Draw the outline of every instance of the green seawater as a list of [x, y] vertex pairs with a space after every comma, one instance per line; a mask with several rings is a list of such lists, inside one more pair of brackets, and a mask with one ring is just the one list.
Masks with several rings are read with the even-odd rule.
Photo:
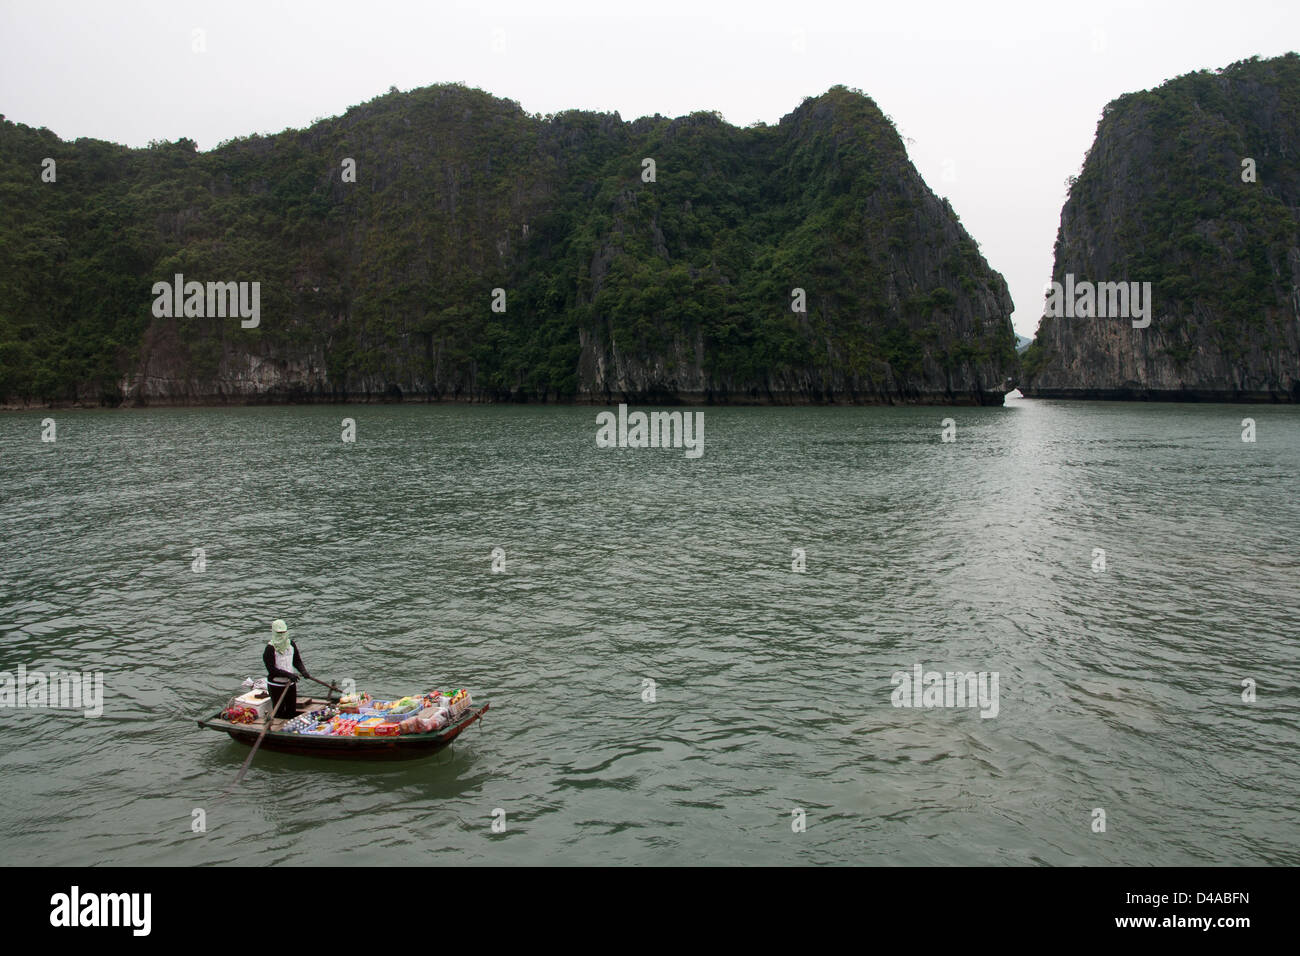
[[[1009, 401], [1004, 408], [706, 408], [702, 457], [674, 449], [598, 448], [592, 407], [360, 406], [23, 412], [0, 415], [0, 667], [103, 673], [103, 713], [0, 707], [0, 859], [9, 864], [287, 864], [464, 862], [488, 864], [1300, 864], [1300, 634], [1300, 408]], [[241, 786], [221, 800], [249, 749], [196, 725], [261, 670], [271, 619], [286, 619], [312, 673], [386, 693], [465, 685], [492, 710], [445, 752], [413, 763], [354, 763], [259, 752]], [[972, 707], [896, 707], [892, 676], [926, 670], [998, 674], [996, 717]], [[355, 443], [342, 442], [342, 418], [356, 419]], [[55, 419], [56, 441], [42, 442], [42, 418]], [[1255, 419], [1256, 441], [1241, 441], [1245, 417]]]

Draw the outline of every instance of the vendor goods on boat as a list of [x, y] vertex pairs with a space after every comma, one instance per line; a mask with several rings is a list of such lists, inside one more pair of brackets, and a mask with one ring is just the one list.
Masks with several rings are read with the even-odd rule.
[[423, 756], [443, 748], [488, 710], [487, 702], [475, 709], [470, 691], [464, 689], [436, 690], [417, 695], [376, 698], [367, 693], [346, 694], [338, 700], [298, 698], [293, 717], [272, 717], [269, 696], [257, 690], [231, 699], [223, 710], [198, 722], [199, 727], [228, 733], [234, 740], [251, 745], [262, 736], [262, 747], [273, 750], [352, 758], [372, 757], [394, 759]]

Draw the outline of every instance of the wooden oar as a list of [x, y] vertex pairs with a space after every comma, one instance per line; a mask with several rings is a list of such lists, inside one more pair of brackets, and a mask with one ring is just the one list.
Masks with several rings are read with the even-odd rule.
[[239, 785], [246, 773], [256, 753], [266, 734], [269, 730], [282, 701], [292, 685], [291, 682], [284, 687], [274, 705], [270, 714], [265, 721], [265, 725], [251, 749], [249, 754], [233, 782], [222, 795], [223, 798]]
[[307, 675], [300, 675], [321, 685], [326, 687], [332, 692], [338, 693], [341, 690], [333, 683], [328, 683]]

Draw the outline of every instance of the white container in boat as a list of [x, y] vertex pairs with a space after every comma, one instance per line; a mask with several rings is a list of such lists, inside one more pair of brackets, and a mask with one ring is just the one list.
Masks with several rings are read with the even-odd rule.
[[[251, 691], [234, 699], [236, 704], [249, 707], [255, 710], [259, 719], [265, 719], [271, 712], [273, 701], [270, 695], [257, 691]], [[256, 697], [260, 693], [264, 694], [260, 698]]]

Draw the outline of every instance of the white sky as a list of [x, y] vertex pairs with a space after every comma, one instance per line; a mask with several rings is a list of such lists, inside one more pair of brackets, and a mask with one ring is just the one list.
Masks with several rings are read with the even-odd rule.
[[[1067, 175], [1077, 172], [1104, 104], [1124, 92], [1145, 89], [1190, 70], [1220, 67], [1251, 55], [1276, 56], [1300, 44], [1300, 2], [1179, 2], [887, 2], [709, 3], [704, 0], [513, 2], [342, 2], [248, 2], [0, 0], [0, 111], [13, 121], [49, 128], [65, 139], [89, 136], [140, 147], [152, 139], [193, 138], [203, 150], [235, 136], [305, 126], [387, 91], [457, 80], [518, 102], [530, 113], [576, 108], [619, 112], [625, 120], [653, 113], [676, 116], [700, 109], [719, 110], [730, 123], [776, 122], [804, 99], [839, 83], [865, 91], [899, 124], [913, 162], [934, 191], [947, 196], [992, 265], [1006, 276], [1016, 305], [1016, 330], [1032, 336], [1041, 310]], [[193, 30], [205, 30], [206, 52], [193, 52]]]

